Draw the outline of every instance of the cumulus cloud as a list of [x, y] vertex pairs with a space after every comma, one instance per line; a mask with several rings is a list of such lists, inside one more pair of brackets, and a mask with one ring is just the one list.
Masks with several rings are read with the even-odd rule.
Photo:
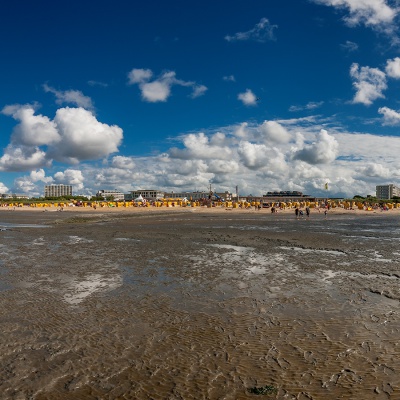
[[245, 123], [242, 123], [238, 126], [234, 128], [233, 133], [233, 135], [239, 138], [241, 138], [243, 139], [248, 137], [249, 133], [248, 127], [248, 123], [247, 122], [243, 122]]
[[293, 158], [295, 159], [304, 161], [310, 164], [324, 164], [333, 162], [336, 158], [338, 154], [339, 146], [337, 140], [332, 136], [330, 136], [326, 130], [321, 130], [316, 136], [316, 141], [308, 145], [305, 145], [304, 148], [298, 150], [294, 152]]
[[8, 188], [4, 183], [0, 182], [0, 194], [6, 193], [10, 190]]
[[265, 121], [260, 127], [260, 132], [262, 137], [266, 143], [272, 142], [275, 143], [287, 143], [291, 140], [291, 136], [287, 129], [277, 122], [275, 121]]
[[375, 163], [369, 163], [364, 167], [358, 168], [357, 171], [359, 173], [359, 177], [376, 177], [386, 179], [386, 178], [390, 178], [392, 174], [391, 173], [389, 169], [389, 168], [383, 166], [383, 165]]
[[353, 99], [353, 103], [360, 103], [366, 105], [371, 105], [374, 100], [385, 97], [382, 92], [387, 89], [386, 76], [384, 72], [376, 68], [366, 67], [359, 67], [358, 63], [353, 63], [350, 70], [350, 75], [353, 80], [353, 85], [356, 89], [356, 93]]
[[286, 169], [286, 163], [284, 155], [276, 148], [272, 148], [263, 144], [252, 143], [247, 141], [240, 141], [237, 152], [243, 165], [249, 169], [254, 171], [263, 170], [268, 173], [268, 170], [271, 170], [272, 175], [275, 174], [280, 173]]
[[245, 141], [241, 141], [239, 145], [238, 150], [237, 150], [242, 162], [247, 168], [252, 169], [259, 169], [263, 167], [267, 164], [268, 160], [268, 152], [269, 148], [263, 144], [256, 144]]
[[72, 185], [74, 186], [74, 190], [82, 190], [84, 186], [84, 178], [82, 172], [82, 171], [74, 169], [67, 169], [63, 172], [58, 172], [54, 174], [54, 180], [56, 184]]
[[176, 85], [185, 87], [189, 87], [193, 90], [189, 96], [192, 98], [196, 98], [205, 94], [207, 87], [192, 81], [184, 81], [176, 78], [176, 73], [173, 71], [169, 71], [165, 72], [152, 81], [153, 73], [150, 69], [132, 69], [128, 74], [128, 84], [132, 85], [137, 84], [141, 91], [142, 100], [149, 102], [165, 102], [170, 96], [172, 87]]
[[[237, 173], [239, 170], [240, 166], [238, 162], [234, 160], [217, 160], [214, 162], [210, 163], [206, 166], [205, 171], [210, 172], [210, 173], [220, 175], [220, 174], [229, 175]], [[226, 180], [226, 175], [225, 178]]]
[[227, 146], [223, 146], [213, 145], [210, 143], [209, 138], [202, 132], [198, 134], [190, 134], [186, 135], [183, 139], [184, 149], [172, 148], [169, 153], [172, 158], [189, 159], [216, 159], [225, 160], [231, 158], [232, 153], [231, 149]]
[[28, 177], [27, 176], [23, 176], [16, 179], [15, 180], [13, 189], [15, 193], [19, 193], [23, 194], [30, 193], [31, 195], [35, 194], [38, 195], [39, 193], [37, 185]]
[[[222, 191], [227, 190], [234, 191], [237, 184], [241, 194], [259, 195], [268, 190], [299, 190], [311, 195], [324, 196], [324, 182], [329, 182], [330, 195], [374, 194], [376, 184], [391, 178], [396, 185], [400, 175], [400, 164], [398, 153], [400, 137], [393, 137], [351, 133], [331, 129], [329, 133], [319, 128], [328, 122], [315, 116], [313, 119], [293, 119], [274, 121], [265, 121], [260, 124], [250, 123], [221, 127], [215, 131], [187, 134], [177, 138], [180, 144], [160, 155], [140, 157], [109, 154], [103, 157], [101, 165], [83, 162], [71, 168], [47, 175], [45, 165], [49, 160], [46, 154], [35, 153], [40, 148], [33, 146], [8, 147], [5, 151], [9, 160], [0, 159], [0, 170], [21, 170], [21, 159], [30, 174], [15, 181], [13, 191], [32, 194], [43, 194], [43, 187], [46, 182], [52, 183], [73, 184], [75, 193], [94, 194], [100, 189], [118, 189], [126, 193], [130, 190], [152, 187], [168, 191], [208, 190], [211, 181], [214, 190]], [[55, 124], [62, 141], [51, 144], [50, 149], [61, 145], [65, 131]], [[90, 141], [81, 145], [91, 147]], [[70, 115], [68, 119], [74, 119], [77, 115]], [[55, 164], [52, 169], [60, 168]], [[17, 163], [11, 164], [15, 158]]]
[[99, 122], [91, 112], [82, 108], [62, 108], [57, 111], [54, 120], [42, 115], [35, 115], [34, 106], [11, 105], [3, 108], [2, 113], [11, 116], [19, 122], [13, 129], [10, 143], [0, 160], [0, 170], [7, 171], [19, 171], [30, 170], [50, 165], [53, 159], [71, 163], [76, 163], [83, 160], [91, 160], [105, 157], [117, 151], [123, 136], [122, 129], [117, 126], [112, 126]]
[[396, 58], [389, 60], [387, 60], [387, 62], [385, 70], [388, 76], [392, 78], [399, 79], [400, 77], [400, 57], [396, 57]]
[[111, 163], [112, 167], [122, 169], [131, 169], [135, 168], [135, 164], [134, 160], [130, 157], [120, 156], [114, 156]]
[[43, 167], [44, 166], [48, 166], [49, 162], [46, 158], [46, 153], [37, 147], [20, 146], [18, 147], [9, 144], [5, 150], [3, 155], [0, 159], [0, 171], [15, 172], [30, 170]]
[[340, 9], [348, 10], [349, 14], [343, 18], [347, 25], [351, 26], [356, 26], [362, 24], [366, 26], [381, 30], [388, 30], [394, 23], [395, 19], [398, 14], [399, 10], [397, 7], [391, 7], [386, 0], [313, 0], [317, 3], [335, 7], [335, 8]]
[[121, 143], [123, 137], [123, 133], [122, 129], [114, 125], [112, 126], [99, 122], [92, 113], [82, 108], [67, 108], [58, 109], [54, 120], [61, 138], [57, 146], [53, 146], [49, 153], [55, 159], [75, 163], [81, 160], [88, 160], [102, 158], [118, 151], [118, 147]]
[[394, 110], [387, 107], [382, 107], [378, 109], [378, 113], [382, 114], [383, 116], [383, 125], [390, 126], [400, 125], [400, 113]]
[[90, 97], [86, 96], [79, 90], [74, 90], [60, 91], [44, 83], [43, 88], [46, 93], [49, 92], [54, 94], [56, 98], [56, 104], [61, 105], [66, 104], [70, 104], [90, 110], [94, 109], [93, 103]]
[[259, 23], [258, 23], [251, 29], [247, 31], [235, 33], [234, 35], [226, 35], [225, 38], [228, 42], [241, 41], [245, 41], [250, 40], [260, 42], [262, 43], [268, 41], [275, 40], [274, 30], [279, 26], [275, 25], [272, 25], [267, 18], [262, 18]]
[[257, 104], [257, 98], [253, 92], [249, 89], [246, 89], [246, 91], [238, 94], [238, 100], [240, 100], [244, 105], [249, 106], [253, 106]]
[[60, 137], [56, 127], [56, 124], [47, 117], [42, 115], [34, 115], [35, 111], [34, 107], [29, 105], [14, 105], [4, 107], [2, 111], [3, 114], [11, 116], [16, 120], [21, 122], [13, 129], [11, 141], [16, 144], [30, 146], [39, 146], [60, 142]]
[[37, 170], [31, 171], [30, 176], [30, 180], [31, 178], [32, 182], [43, 182], [47, 184], [53, 182], [53, 178], [49, 176], [46, 176], [44, 169], [39, 169]]
[[142, 83], [149, 81], [152, 77], [153, 76], [153, 72], [149, 69], [136, 69], [136, 68], [131, 70], [128, 74], [128, 78], [129, 84], [133, 84]]

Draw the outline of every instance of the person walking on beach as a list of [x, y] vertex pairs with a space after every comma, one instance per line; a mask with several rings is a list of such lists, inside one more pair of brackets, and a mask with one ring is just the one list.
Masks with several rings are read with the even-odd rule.
[[306, 210], [306, 213], [308, 219], [310, 216], [310, 208], [307, 206], [305, 210]]
[[324, 211], [325, 219], [327, 219], [328, 210], [326, 208]]
[[295, 210], [296, 219], [299, 219], [299, 209], [297, 206]]

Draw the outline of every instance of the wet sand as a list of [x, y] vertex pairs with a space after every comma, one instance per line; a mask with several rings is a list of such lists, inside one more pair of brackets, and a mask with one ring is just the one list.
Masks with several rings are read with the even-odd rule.
[[[11, 399], [309, 399], [400, 399], [400, 309], [400, 214], [397, 210], [381, 213], [335, 210], [325, 219], [323, 213], [312, 212], [310, 219], [295, 220], [293, 211], [272, 215], [269, 211], [194, 209], [68, 210], [64, 212], [30, 210], [0, 211], [0, 320], [1, 324], [0, 359], [0, 398]], [[270, 395], [258, 396], [248, 389], [268, 385], [275, 389]]]

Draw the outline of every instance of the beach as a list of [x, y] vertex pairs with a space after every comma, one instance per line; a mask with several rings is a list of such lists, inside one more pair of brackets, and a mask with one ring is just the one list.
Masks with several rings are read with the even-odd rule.
[[[270, 210], [187, 207], [98, 209], [66, 207], [63, 211], [25, 208], [0, 208], [1, 243], [0, 296], [1, 323], [0, 392], [3, 399], [248, 399], [256, 398], [300, 399], [400, 399], [399, 331], [400, 327], [400, 210], [374, 211], [331, 209], [328, 214], [312, 209], [310, 217], [296, 218], [293, 209], [271, 214]], [[254, 388], [265, 388], [267, 395], [256, 395]]]

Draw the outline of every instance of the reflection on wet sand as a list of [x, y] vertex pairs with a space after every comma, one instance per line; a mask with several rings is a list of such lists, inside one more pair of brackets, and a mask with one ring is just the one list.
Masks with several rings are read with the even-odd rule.
[[[303, 223], [284, 216], [263, 215], [251, 220], [247, 216], [213, 215], [212, 219], [191, 212], [173, 217], [160, 214], [75, 223], [57, 220], [57, 224], [46, 214], [49, 229], [39, 230], [17, 228], [2, 233], [0, 288], [2, 339], [0, 392], [5, 399], [202, 399], [249, 399], [257, 396], [248, 389], [266, 387], [274, 389], [265, 398], [290, 399], [386, 399], [399, 397], [400, 262], [393, 245], [400, 237], [399, 231], [391, 228], [400, 218], [331, 216], [326, 234], [322, 215]], [[27, 213], [27, 223], [41, 224], [38, 215]], [[382, 226], [382, 241], [365, 238], [367, 231], [379, 238], [378, 226]]]

